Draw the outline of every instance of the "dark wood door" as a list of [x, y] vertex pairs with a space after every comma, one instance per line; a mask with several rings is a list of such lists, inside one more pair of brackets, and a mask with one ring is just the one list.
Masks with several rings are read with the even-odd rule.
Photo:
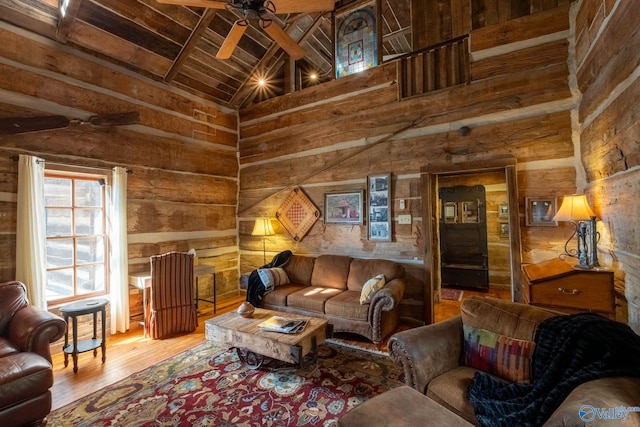
[[442, 285], [489, 290], [488, 255], [486, 220], [486, 197], [484, 185], [476, 186], [466, 186], [444, 187], [439, 189], [440, 209], [440, 237]]

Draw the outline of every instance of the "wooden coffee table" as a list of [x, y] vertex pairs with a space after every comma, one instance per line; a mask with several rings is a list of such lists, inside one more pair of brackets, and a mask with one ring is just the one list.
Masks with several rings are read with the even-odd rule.
[[[265, 356], [271, 358], [302, 366], [305, 355], [312, 354], [314, 362], [317, 355], [317, 346], [323, 342], [331, 333], [331, 327], [326, 319], [315, 318], [311, 317], [262, 309], [256, 309], [252, 318], [244, 318], [235, 312], [229, 312], [205, 321], [205, 335], [208, 340], [218, 343], [222, 343], [236, 348], [239, 358], [254, 370], [262, 365]], [[303, 331], [293, 334], [263, 331], [256, 326], [272, 316], [280, 316], [295, 319], [307, 319], [308, 323]]]

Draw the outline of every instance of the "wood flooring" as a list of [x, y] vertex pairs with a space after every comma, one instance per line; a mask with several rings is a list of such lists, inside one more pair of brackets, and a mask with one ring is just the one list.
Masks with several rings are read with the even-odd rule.
[[[64, 368], [64, 357], [61, 351], [53, 355], [54, 384], [52, 388], [53, 401], [52, 410], [60, 408], [82, 397], [125, 378], [134, 373], [144, 369], [205, 341], [204, 330], [204, 321], [214, 316], [212, 310], [206, 311], [207, 307], [202, 307], [202, 312], [198, 319], [198, 327], [195, 332], [163, 340], [153, 340], [148, 337], [144, 339], [142, 328], [133, 324], [131, 330], [126, 333], [113, 335], [107, 338], [106, 362], [102, 365], [100, 350], [94, 359], [93, 352], [81, 353], [78, 358], [78, 372], [73, 374], [73, 363], [70, 356], [68, 366]], [[435, 320], [438, 322], [459, 314], [461, 301], [443, 301], [435, 306]], [[244, 300], [243, 296], [234, 299], [219, 301], [216, 315], [236, 309]], [[503, 299], [510, 299], [510, 291], [492, 290], [487, 293], [464, 290], [463, 299], [471, 295], [491, 296]]]

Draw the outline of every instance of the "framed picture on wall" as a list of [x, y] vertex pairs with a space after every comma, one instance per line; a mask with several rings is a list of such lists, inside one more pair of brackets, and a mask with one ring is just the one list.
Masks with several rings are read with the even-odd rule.
[[391, 213], [390, 196], [391, 174], [385, 173], [386, 174], [370, 175], [367, 180], [368, 186], [368, 236], [369, 240], [384, 241], [391, 241]]
[[546, 198], [528, 197], [525, 200], [525, 224], [528, 226], [557, 226], [557, 222], [552, 220], [556, 212], [556, 204], [557, 202], [555, 197]]
[[362, 224], [363, 220], [362, 214], [363, 208], [363, 191], [359, 190], [358, 191], [325, 193], [324, 200], [324, 220], [325, 224], [338, 224], [343, 223], [358, 224]]

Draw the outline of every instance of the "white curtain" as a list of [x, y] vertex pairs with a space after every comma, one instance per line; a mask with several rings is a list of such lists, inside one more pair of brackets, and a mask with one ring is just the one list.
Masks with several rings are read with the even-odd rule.
[[45, 292], [46, 284], [46, 239], [44, 197], [44, 160], [32, 156], [20, 154], [19, 158], [18, 173], [16, 249], [16, 280], [23, 282], [26, 286], [30, 303], [38, 307], [47, 310], [47, 305]]
[[110, 247], [110, 281], [111, 303], [111, 333], [126, 332], [130, 327], [129, 311], [128, 268], [127, 229], [127, 176], [126, 169], [121, 167], [114, 167], [113, 172], [110, 205], [109, 225]]

